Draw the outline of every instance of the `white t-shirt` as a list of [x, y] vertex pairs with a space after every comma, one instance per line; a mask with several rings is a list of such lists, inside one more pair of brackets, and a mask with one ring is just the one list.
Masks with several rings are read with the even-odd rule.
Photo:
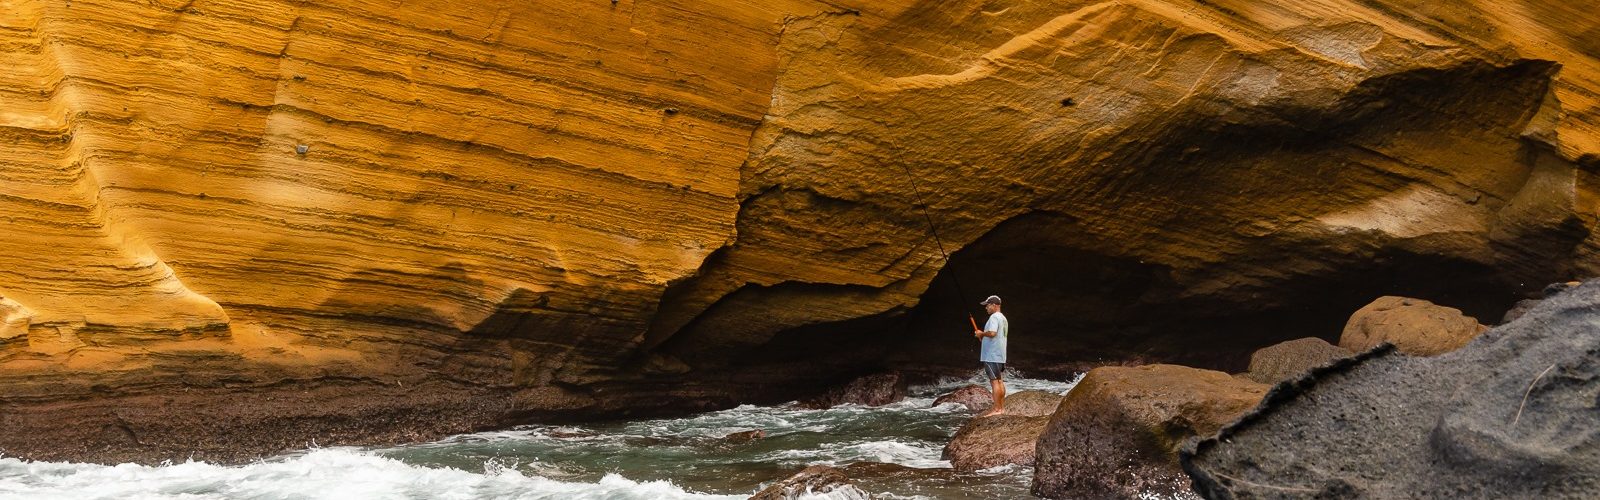
[[1001, 312], [994, 312], [988, 319], [983, 330], [996, 332], [995, 336], [981, 338], [980, 361], [986, 362], [1005, 363], [1007, 340], [1009, 328], [1007, 319]]

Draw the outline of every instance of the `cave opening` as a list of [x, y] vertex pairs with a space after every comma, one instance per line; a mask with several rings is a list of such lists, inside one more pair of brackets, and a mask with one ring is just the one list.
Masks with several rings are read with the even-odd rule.
[[[1491, 326], [1527, 291], [1543, 287], [1543, 283], [1519, 283], [1489, 265], [1443, 255], [1414, 253], [1392, 248], [1342, 254], [1331, 248], [1281, 246], [1262, 250], [1260, 255], [1319, 262], [1314, 266], [1265, 261], [1224, 262], [1197, 273], [1095, 250], [1073, 217], [1047, 212], [1032, 212], [1006, 221], [953, 255], [906, 318], [890, 352], [892, 366], [909, 372], [972, 372], [978, 348], [966, 316], [972, 314], [980, 326], [986, 317], [978, 302], [991, 293], [1003, 297], [1011, 329], [1008, 364], [1030, 375], [1062, 376], [1098, 365], [1166, 362], [1233, 372], [1244, 371], [1252, 351], [1278, 342], [1312, 336], [1336, 343], [1349, 316], [1361, 307], [1386, 294], [1418, 298], [1458, 309]], [[1234, 285], [1198, 292], [1189, 288], [1199, 276]], [[1267, 277], [1250, 275], [1266, 269], [1294, 269], [1303, 271]]]

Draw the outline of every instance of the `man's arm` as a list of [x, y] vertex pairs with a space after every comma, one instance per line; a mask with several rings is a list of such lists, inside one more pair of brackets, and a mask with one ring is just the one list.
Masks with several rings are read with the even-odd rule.
[[975, 329], [975, 337], [993, 337], [997, 336], [998, 324], [995, 317], [991, 316], [984, 327], [986, 329], [979, 331]]

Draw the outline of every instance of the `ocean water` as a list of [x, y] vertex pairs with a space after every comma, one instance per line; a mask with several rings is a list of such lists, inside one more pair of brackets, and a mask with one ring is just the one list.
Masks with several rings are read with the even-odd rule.
[[[976, 376], [915, 388], [905, 401], [880, 407], [845, 406], [819, 411], [784, 406], [746, 406], [677, 418], [556, 426], [533, 425], [498, 431], [459, 435], [433, 442], [383, 448], [332, 447], [304, 450], [244, 465], [224, 466], [195, 461], [154, 466], [36, 462], [0, 457], [0, 498], [74, 499], [610, 499], [742, 499], [806, 466], [820, 464], [843, 467], [862, 490], [884, 499], [1028, 498], [1032, 468], [1011, 466], [970, 473], [956, 473], [939, 457], [946, 442], [972, 414], [958, 405], [931, 405], [936, 395], [982, 379]], [[1008, 377], [1008, 391], [1043, 390], [1064, 394], [1077, 382]], [[723, 439], [731, 433], [760, 429], [767, 437], [743, 442]]]

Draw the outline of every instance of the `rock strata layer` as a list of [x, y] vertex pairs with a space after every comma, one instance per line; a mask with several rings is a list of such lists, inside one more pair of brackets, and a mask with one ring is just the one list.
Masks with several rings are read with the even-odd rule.
[[1520, 318], [1490, 331], [1458, 351], [1434, 357], [1410, 357], [1386, 349], [1317, 372], [1314, 377], [1276, 389], [1258, 411], [1185, 452], [1184, 465], [1198, 489], [1209, 498], [1297, 498], [1320, 497], [1401, 498], [1591, 498], [1600, 486], [1600, 417], [1594, 397], [1600, 389], [1600, 320], [1593, 307], [1600, 299], [1600, 283], [1592, 281], [1542, 302]]
[[[1005, 295], [1014, 330], [1037, 341], [1013, 343], [1015, 365], [1148, 356], [1242, 365], [1241, 353], [1307, 333], [1294, 326], [1333, 323], [1375, 295], [1400, 294], [1456, 305], [1476, 317], [1498, 317], [1527, 284], [1600, 273], [1595, 171], [1600, 164], [1600, 71], [1594, 13], [1571, 1], [1456, 2], [1317, 0], [1265, 7], [1251, 0], [1015, 1], [479, 2], [11, 0], [0, 25], [0, 395], [5, 456], [87, 460], [229, 459], [305, 445], [398, 441], [534, 420], [641, 415], [800, 399], [846, 375], [905, 365], [972, 366], [964, 293]], [[402, 427], [438, 413], [437, 425]]]

